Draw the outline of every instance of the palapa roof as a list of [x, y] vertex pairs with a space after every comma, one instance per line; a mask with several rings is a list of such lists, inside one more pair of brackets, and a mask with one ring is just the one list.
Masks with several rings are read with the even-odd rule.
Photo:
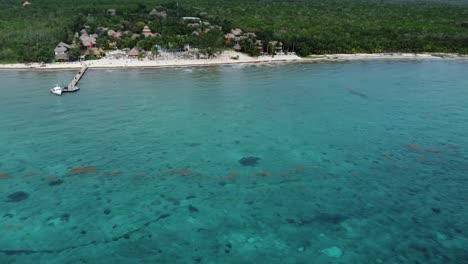
[[149, 27], [145, 25], [142, 31], [142, 33], [145, 37], [152, 36], [153, 36], [153, 34], [149, 28]]
[[64, 53], [68, 51], [68, 48], [61, 46], [57, 46], [54, 50], [55, 54], [60, 54]]
[[96, 38], [95, 38], [91, 36], [84, 35], [80, 37], [80, 39], [82, 43], [83, 46], [87, 47], [92, 46], [96, 44]]
[[151, 32], [151, 31], [147, 25], [145, 25], [142, 31], [143, 33], [146, 32], [152, 33]]
[[71, 50], [72, 46], [63, 42], [60, 42], [56, 47], [54, 50], [55, 54], [61, 54], [66, 53], [70, 48]]
[[135, 47], [126, 54], [129, 56], [138, 56], [140, 54], [140, 50], [136, 47]]
[[72, 46], [63, 42], [61, 42], [56, 46], [59, 47], [64, 47], [68, 49], [72, 48]]
[[68, 61], [69, 59], [69, 55], [66, 53], [62, 53], [60, 54], [56, 54], [55, 56], [55, 60], [58, 61]]

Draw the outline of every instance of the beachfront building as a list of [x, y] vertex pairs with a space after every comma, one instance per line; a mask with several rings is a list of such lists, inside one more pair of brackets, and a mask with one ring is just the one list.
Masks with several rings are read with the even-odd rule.
[[138, 58], [141, 52], [137, 47], [135, 47], [127, 53], [127, 57], [131, 59], [135, 59]]
[[59, 62], [69, 61], [69, 57], [68, 52], [71, 48], [71, 46], [65, 43], [61, 42], [56, 46], [55, 50], [54, 48], [55, 56], [55, 61], [61, 61]]
[[86, 29], [82, 29], [80, 32], [81, 36], [79, 38], [82, 45], [83, 50], [87, 50], [88, 49], [97, 47], [96, 42], [98, 35], [96, 34], [88, 35], [87, 31]]
[[80, 37], [80, 40], [82, 44], [83, 49], [86, 50], [92, 48], [97, 47], [96, 44], [96, 38], [94, 36], [90, 36], [86, 34], [85, 34]]

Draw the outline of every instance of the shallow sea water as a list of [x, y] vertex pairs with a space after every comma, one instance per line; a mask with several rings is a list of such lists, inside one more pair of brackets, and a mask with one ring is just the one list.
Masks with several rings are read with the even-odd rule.
[[56, 83], [66, 84], [74, 75], [74, 71], [0, 71], [0, 263], [323, 263], [468, 263], [468, 62], [452, 60], [428, 61], [381, 61], [321, 64], [245, 65], [187, 69], [183, 68], [134, 70], [89, 70], [80, 84], [80, 92], [57, 97], [47, 92]]

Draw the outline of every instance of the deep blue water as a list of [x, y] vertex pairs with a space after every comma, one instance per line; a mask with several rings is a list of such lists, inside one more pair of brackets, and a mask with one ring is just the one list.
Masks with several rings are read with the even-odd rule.
[[136, 70], [89, 70], [80, 84], [81, 91], [59, 97], [49, 94], [48, 90], [57, 83], [66, 84], [74, 75], [74, 71], [0, 71], [0, 263], [468, 263], [468, 62], [452, 60], [434, 61], [384, 61], [318, 64], [262, 65]]

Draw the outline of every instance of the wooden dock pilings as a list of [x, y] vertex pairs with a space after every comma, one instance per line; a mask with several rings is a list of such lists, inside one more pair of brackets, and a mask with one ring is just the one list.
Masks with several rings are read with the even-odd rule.
[[86, 72], [88, 68], [89, 67], [85, 64], [83, 64], [81, 69], [74, 77], [71, 82], [67, 86], [62, 89], [63, 92], [74, 92], [80, 89], [79, 88], [77, 85]]

